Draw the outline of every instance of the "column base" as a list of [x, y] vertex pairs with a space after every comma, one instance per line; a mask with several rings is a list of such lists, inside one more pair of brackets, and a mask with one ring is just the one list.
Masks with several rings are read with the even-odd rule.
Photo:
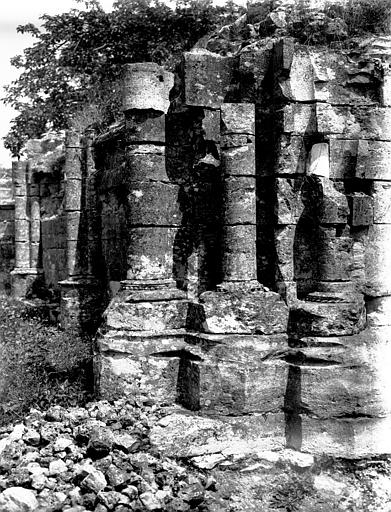
[[42, 274], [42, 270], [26, 267], [25, 268], [19, 267], [11, 271], [11, 293], [12, 297], [17, 298], [22, 298], [26, 297], [28, 293], [32, 291], [33, 286]]
[[65, 280], [59, 282], [60, 290], [60, 326], [64, 329], [74, 329], [83, 332], [87, 332], [94, 333], [99, 325], [101, 313], [101, 283], [92, 277], [81, 277], [75, 276], [75, 277]]
[[218, 286], [216, 291], [209, 291], [201, 294], [198, 303], [192, 303], [189, 313], [189, 320], [192, 329], [196, 331], [219, 334], [264, 334], [287, 333], [289, 309], [278, 293], [272, 292], [256, 281], [248, 282], [225, 282]]
[[126, 280], [121, 282], [119, 289], [104, 312], [104, 322], [97, 339], [97, 352], [95, 356], [96, 390], [99, 397], [110, 399], [126, 396], [141, 397], [171, 404], [175, 402], [177, 393], [176, 386], [181, 358], [186, 350], [184, 339], [188, 308], [188, 301], [185, 292], [177, 289], [173, 280]]

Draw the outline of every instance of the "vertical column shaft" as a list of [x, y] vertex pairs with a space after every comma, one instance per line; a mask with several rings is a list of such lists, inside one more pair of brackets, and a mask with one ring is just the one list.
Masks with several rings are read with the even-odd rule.
[[39, 251], [41, 234], [40, 223], [40, 196], [39, 183], [37, 183], [34, 173], [32, 174], [28, 186], [30, 209], [30, 267], [33, 269], [37, 269], [39, 265]]
[[172, 256], [177, 228], [181, 218], [178, 203], [178, 185], [174, 184], [167, 175], [165, 156], [165, 113], [169, 105], [168, 93], [172, 84], [172, 75], [153, 63], [131, 64], [125, 67], [125, 81], [123, 105], [125, 115], [127, 143], [126, 154], [129, 175], [127, 179], [128, 184], [127, 199], [128, 204], [129, 240], [127, 280], [137, 286], [137, 281], [153, 282], [146, 286], [165, 282], [172, 284], [173, 261]]
[[80, 265], [80, 228], [82, 201], [82, 173], [81, 154], [82, 150], [80, 142], [80, 135], [75, 132], [69, 132], [67, 138], [66, 146], [65, 179], [65, 204], [66, 226], [67, 264], [67, 268], [68, 278], [80, 274], [81, 270]]
[[255, 129], [255, 108], [253, 104], [234, 104], [226, 103], [221, 105], [222, 140], [223, 206], [223, 282], [240, 282], [253, 281], [257, 280], [256, 253], [256, 194], [254, 137]]
[[15, 267], [18, 269], [30, 267], [30, 233], [28, 212], [27, 189], [26, 162], [17, 161], [12, 164], [15, 205]]

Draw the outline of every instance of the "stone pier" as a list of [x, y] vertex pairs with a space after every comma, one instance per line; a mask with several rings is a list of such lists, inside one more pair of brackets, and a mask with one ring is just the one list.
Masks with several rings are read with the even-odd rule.
[[[104, 334], [98, 341], [100, 352], [100, 392], [103, 397], [110, 396], [115, 393], [149, 394], [163, 400], [172, 400], [176, 393], [175, 381], [184, 338], [187, 310], [186, 292], [177, 289], [173, 274], [173, 254], [176, 234], [182, 218], [178, 203], [179, 186], [167, 176], [165, 148], [165, 115], [169, 106], [168, 94], [173, 84], [173, 76], [155, 64], [130, 64], [125, 68], [123, 109], [125, 118], [123, 148], [126, 163], [124, 168], [105, 172], [100, 193], [104, 195], [103, 214], [120, 210], [124, 227], [127, 231], [124, 259], [127, 268], [123, 278], [115, 287], [113, 277], [109, 277], [113, 285], [114, 295], [105, 313]], [[108, 231], [106, 242], [106, 259], [116, 259], [110, 248], [112, 242]]]
[[15, 267], [11, 274], [11, 288], [13, 297], [25, 297], [31, 290], [33, 285], [36, 280], [39, 273], [39, 253], [40, 229], [39, 189], [34, 181], [34, 177], [28, 173], [28, 169], [27, 162], [21, 161], [13, 162], [12, 168], [15, 206]]

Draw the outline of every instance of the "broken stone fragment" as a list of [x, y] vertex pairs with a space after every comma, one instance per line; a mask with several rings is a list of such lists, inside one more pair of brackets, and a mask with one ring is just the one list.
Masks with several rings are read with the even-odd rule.
[[26, 489], [22, 487], [11, 487], [3, 491], [0, 495], [0, 509], [6, 512], [33, 512], [37, 510], [39, 506], [38, 502], [33, 491]]
[[308, 174], [317, 176], [323, 178], [330, 178], [329, 146], [327, 143], [319, 143], [313, 145], [310, 152], [309, 159], [309, 163]]
[[184, 104], [191, 106], [195, 106], [215, 108], [219, 108], [222, 103], [227, 100], [236, 63], [234, 58], [230, 57], [225, 57], [207, 50], [198, 48], [184, 54]]
[[150, 62], [148, 63], [141, 63], [125, 64], [124, 69], [123, 96], [123, 111], [136, 110], [154, 110], [166, 114], [170, 104], [169, 99], [169, 93], [174, 84], [174, 78], [173, 74], [165, 70], [155, 63]]
[[[275, 161], [272, 169], [263, 168], [263, 172], [267, 170], [268, 174], [287, 175], [304, 174], [305, 172], [307, 156], [303, 136], [281, 134], [275, 145]], [[262, 159], [265, 155], [261, 155]]]
[[282, 332], [286, 332], [288, 310], [286, 304], [282, 301], [277, 293], [260, 290], [244, 291], [239, 290], [233, 293], [222, 291], [212, 292], [204, 292], [200, 297], [200, 303], [204, 311], [205, 319], [203, 326], [203, 331], [213, 333], [245, 333], [270, 334]]
[[91, 432], [90, 437], [87, 448], [90, 455], [94, 458], [100, 458], [106, 456], [111, 450], [113, 445], [114, 439], [113, 434], [111, 430], [105, 427], [95, 427]]
[[365, 179], [382, 180], [391, 180], [391, 172], [389, 162], [391, 155], [391, 143], [384, 140], [380, 141], [360, 140], [358, 143], [356, 173], [356, 177]]
[[[281, 73], [278, 77], [276, 94], [285, 100], [301, 102], [309, 102], [315, 100], [315, 95], [313, 75], [313, 68], [310, 55], [307, 49], [302, 48], [300, 49], [296, 49], [293, 55], [288, 77], [285, 73], [283, 69], [281, 69]], [[279, 55], [280, 59], [283, 55]], [[280, 67], [283, 68], [283, 63]]]
[[318, 102], [316, 105], [316, 115], [319, 133], [338, 135], [338, 138], [349, 139], [378, 139], [381, 141], [391, 141], [391, 114], [390, 109], [378, 107], [361, 106], [336, 106]]
[[255, 135], [255, 105], [251, 103], [223, 103], [221, 106], [221, 122], [222, 134], [244, 134]]
[[[375, 203], [379, 196], [372, 197], [362, 193], [356, 193], [347, 197], [350, 206], [351, 224], [353, 226], [368, 226], [374, 224], [374, 199]], [[380, 218], [380, 211], [379, 216]]]
[[293, 331], [298, 335], [337, 336], [357, 334], [364, 329], [366, 321], [366, 314], [364, 301], [357, 298], [356, 302], [347, 303], [335, 302], [318, 302], [302, 301], [294, 306], [291, 312], [290, 324]]
[[104, 474], [100, 471], [95, 469], [96, 468], [91, 467], [87, 476], [81, 481], [80, 486], [88, 492], [88, 491], [92, 492], [96, 494], [105, 488], [107, 484]]
[[151, 115], [150, 110], [146, 113], [138, 110], [132, 110], [125, 113], [125, 126], [127, 143], [133, 144], [142, 142], [155, 143], [164, 143], [166, 134], [165, 125], [166, 115]]
[[[287, 105], [281, 110], [277, 112], [278, 120], [281, 125], [281, 131], [286, 134], [301, 135], [314, 135], [317, 131], [317, 113], [315, 104], [307, 104], [293, 103]], [[320, 126], [318, 131], [321, 131]]]

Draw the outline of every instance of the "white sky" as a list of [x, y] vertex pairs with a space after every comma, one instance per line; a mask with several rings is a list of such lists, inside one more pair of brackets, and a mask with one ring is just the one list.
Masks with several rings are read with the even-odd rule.
[[[73, 8], [82, 8], [84, 4], [71, 0], [0, 0], [0, 97], [4, 96], [3, 86], [9, 83], [17, 77], [18, 71], [10, 65], [10, 58], [18, 54], [22, 53], [23, 49], [31, 45], [35, 40], [27, 35], [23, 35], [16, 32], [16, 26], [28, 23], [39, 24], [39, 17], [43, 14], [48, 14], [53, 15], [68, 11]], [[9, 124], [11, 120], [17, 114], [14, 110], [0, 102], [0, 167], [11, 167], [11, 155], [3, 146], [2, 138], [6, 135], [9, 129]], [[101, 5], [107, 12], [112, 9], [113, 0], [100, 0]], [[247, 0], [237, 0], [237, 3], [245, 4]], [[216, 0], [216, 3], [220, 4], [224, 3], [224, 0]]]
[[[29, 46], [34, 42], [33, 38], [17, 33], [15, 28], [19, 25], [29, 23], [39, 24], [39, 17], [43, 14], [48, 14], [53, 15], [68, 11], [73, 8], [82, 8], [83, 4], [78, 3], [74, 0], [59, 0], [55, 1], [51, 0], [2, 0], [0, 4], [0, 88], [1, 86], [0, 97], [4, 96], [3, 86], [9, 83], [18, 76], [18, 71], [10, 65], [10, 58], [18, 54], [22, 53], [23, 49]], [[13, 109], [0, 103], [0, 139], [8, 132], [10, 120], [17, 114]], [[0, 140], [0, 167], [11, 167], [11, 155], [3, 146], [3, 140]], [[108, 11], [111, 10], [113, 0], [101, 0], [100, 2], [103, 8]]]

